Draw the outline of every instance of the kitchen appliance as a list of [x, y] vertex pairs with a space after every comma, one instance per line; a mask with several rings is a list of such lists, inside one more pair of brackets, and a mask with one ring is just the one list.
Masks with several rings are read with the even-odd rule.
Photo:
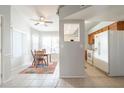
[[87, 61], [88, 63], [93, 65], [93, 50], [87, 50]]
[[104, 71], [108, 73], [108, 32], [106, 31], [107, 32], [103, 32], [95, 35], [94, 50], [94, 58], [93, 63], [94, 61], [94, 66], [95, 66]]
[[108, 32], [106, 31], [107, 32], [103, 32], [99, 34], [95, 35], [95, 38], [94, 51], [95, 49], [94, 53], [94, 57], [98, 58], [105, 61], [106, 62], [108, 62]]

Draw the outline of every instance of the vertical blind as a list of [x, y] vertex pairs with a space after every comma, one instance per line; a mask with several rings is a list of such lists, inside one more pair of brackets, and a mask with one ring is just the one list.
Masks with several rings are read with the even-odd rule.
[[18, 57], [22, 56], [22, 53], [23, 49], [22, 51], [23, 47], [22, 43], [23, 41], [22, 42], [23, 38], [23, 34], [21, 32], [13, 31], [12, 42], [12, 49], [13, 53], [12, 51], [14, 57]]
[[39, 36], [37, 34], [33, 34], [35, 35], [32, 35], [32, 49], [35, 50], [39, 49]]
[[46, 36], [42, 37], [42, 49], [46, 49], [47, 53], [59, 53], [59, 38], [56, 36]]

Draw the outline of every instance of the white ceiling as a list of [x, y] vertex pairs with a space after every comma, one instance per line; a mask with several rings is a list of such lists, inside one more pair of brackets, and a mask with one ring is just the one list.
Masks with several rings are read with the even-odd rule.
[[65, 17], [65, 19], [82, 19], [86, 20], [85, 27], [85, 28], [87, 31], [92, 28], [98, 24], [102, 22], [113, 22], [121, 20], [124, 20], [124, 6], [122, 5], [93, 5], [95, 6], [91, 6], [80, 11], [69, 16]]
[[100, 23], [101, 22], [95, 22], [89, 21], [85, 21], [85, 30], [88, 31]]
[[[56, 14], [58, 7], [57, 5], [26, 5], [20, 6], [22, 5], [18, 5], [16, 6], [10, 6], [13, 8], [11, 8], [13, 13], [11, 13], [15, 15], [16, 16], [11, 15], [13, 16], [13, 20], [11, 21], [16, 21], [17, 20], [21, 22], [23, 20], [25, 24], [26, 22], [30, 27], [40, 31], [58, 31], [59, 29], [59, 18], [57, 14], [56, 16]], [[48, 24], [48, 25], [47, 27], [41, 24], [40, 24], [36, 26], [34, 21], [30, 20], [31, 19], [37, 19], [40, 17], [38, 16], [43, 16], [48, 20], [53, 21], [53, 24]], [[19, 15], [20, 16], [23, 16], [23, 19], [21, 19], [21, 17], [19, 19]], [[22, 25], [24, 24], [19, 24]], [[17, 13], [17, 17], [16, 15]], [[11, 22], [13, 23], [15, 22]], [[16, 20], [15, 19], [16, 17]]]
[[[57, 5], [29, 5], [31, 6], [27, 5], [20, 6], [16, 5], [18, 6], [10, 6], [13, 8], [11, 8], [13, 13], [12, 18], [12, 26], [14, 23], [17, 27], [17, 22], [14, 21], [18, 21], [19, 26], [22, 28], [26, 25], [23, 25], [26, 23], [31, 27], [37, 30], [42, 31], [59, 31], [59, 18], [57, 14], [56, 16], [56, 14], [58, 7]], [[115, 5], [117, 6], [111, 5], [113, 6], [109, 5], [93, 5], [95, 6], [91, 6], [80, 11], [72, 14], [72, 15], [65, 17], [65, 19], [83, 19], [87, 22], [85, 22], [86, 26], [85, 24], [85, 29], [88, 30], [100, 23], [100, 22], [105, 21], [113, 21], [124, 20], [124, 6], [118, 5], [119, 6]], [[29, 19], [33, 18], [36, 19], [40, 16], [44, 16], [49, 20], [53, 21], [54, 22], [53, 24], [49, 24], [48, 27], [43, 26], [45, 25], [40, 25], [34, 26], [35, 22], [34, 22]], [[23, 18], [20, 18], [20, 16], [23, 16]]]
[[93, 5], [95, 6], [91, 6], [78, 12], [64, 18], [67, 19], [84, 19], [88, 21], [111, 21], [124, 20], [124, 13], [123, 9], [124, 11], [124, 6], [122, 5]]

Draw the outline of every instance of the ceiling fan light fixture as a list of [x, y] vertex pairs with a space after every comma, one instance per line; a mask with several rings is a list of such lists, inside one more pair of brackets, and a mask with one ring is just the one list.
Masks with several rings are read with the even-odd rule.
[[45, 22], [43, 21], [41, 22], [39, 23], [41, 24], [45, 24]]
[[37, 22], [33, 25], [39, 25], [39, 24], [47, 26], [47, 22], [48, 24], [52, 24], [54, 22], [52, 21], [46, 20], [46, 18], [42, 16], [40, 16], [39, 19], [35, 20], [37, 19], [32, 19], [30, 20]]
[[41, 16], [40, 20], [41, 18], [41, 20], [45, 20], [45, 18]]

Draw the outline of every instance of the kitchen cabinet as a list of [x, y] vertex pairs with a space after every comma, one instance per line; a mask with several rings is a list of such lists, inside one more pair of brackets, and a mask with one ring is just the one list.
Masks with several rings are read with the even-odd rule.
[[109, 29], [109, 30], [113, 30], [113, 31], [117, 30], [117, 23], [115, 23], [111, 24], [109, 27], [108, 25]]
[[104, 28], [96, 31], [88, 35], [88, 44], [91, 44], [89, 45], [94, 44], [94, 36], [97, 34], [101, 33], [105, 31], [108, 31], [108, 27], [104, 27]]
[[109, 27], [107, 26], [103, 28], [102, 27], [102, 32], [108, 31], [109, 29]]
[[112, 24], [102, 28], [88, 35], [88, 44], [91, 44], [89, 45], [94, 44], [94, 37], [95, 35], [106, 31], [111, 31], [109, 30], [114, 31], [123, 31], [124, 29], [124, 21], [120, 21], [116, 22]]
[[90, 45], [94, 43], [94, 36], [95, 35], [92, 34], [88, 35], [88, 44], [90, 44]]
[[119, 31], [124, 30], [124, 21], [118, 21], [120, 22], [116, 22], [108, 26], [109, 30], [115, 31]]

